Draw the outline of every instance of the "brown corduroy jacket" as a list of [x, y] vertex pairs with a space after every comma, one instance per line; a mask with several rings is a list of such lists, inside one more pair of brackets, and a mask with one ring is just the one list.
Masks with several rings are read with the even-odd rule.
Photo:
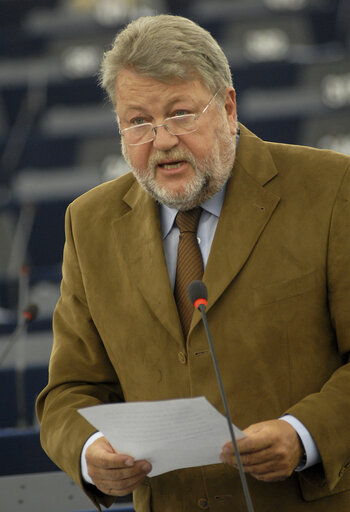
[[[286, 412], [294, 415], [308, 428], [321, 454], [322, 462], [281, 482], [265, 484], [247, 476], [256, 512], [350, 512], [350, 367], [347, 363], [350, 342], [350, 158], [332, 152], [264, 142], [241, 125], [241, 134], [235, 163], [203, 279], [208, 289], [209, 301], [207, 313], [233, 421], [242, 429], [253, 423], [279, 417]], [[221, 400], [199, 312], [195, 310], [188, 339], [184, 342], [165, 262], [157, 206], [148, 194], [142, 190], [130, 173], [89, 191], [73, 202], [67, 212], [62, 291], [54, 316], [54, 340], [48, 385], [39, 397], [37, 406], [43, 447], [54, 461], [85, 489], [95, 503], [110, 504], [114, 500], [81, 483], [80, 456], [83, 445], [95, 429], [76, 412], [81, 407], [110, 402], [156, 400], [203, 395], [222, 412]], [[176, 471], [146, 480], [134, 493], [136, 512], [192, 512], [206, 507], [213, 512], [242, 512], [246, 511], [237, 471], [222, 464]]]

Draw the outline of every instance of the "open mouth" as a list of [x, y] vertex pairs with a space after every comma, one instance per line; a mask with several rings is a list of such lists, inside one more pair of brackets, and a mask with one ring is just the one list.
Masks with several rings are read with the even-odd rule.
[[177, 161], [175, 162], [169, 162], [159, 163], [158, 165], [164, 169], [168, 170], [175, 169], [180, 167], [187, 162], [183, 161]]

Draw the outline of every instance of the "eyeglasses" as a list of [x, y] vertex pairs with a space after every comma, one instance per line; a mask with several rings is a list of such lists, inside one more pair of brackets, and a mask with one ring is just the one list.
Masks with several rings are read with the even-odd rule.
[[166, 118], [162, 124], [154, 125], [151, 123], [145, 123], [119, 130], [119, 132], [123, 137], [126, 144], [133, 146], [144, 144], [153, 141], [155, 138], [157, 133], [157, 129], [163, 126], [171, 134], [177, 136], [192, 133], [198, 129], [198, 120], [208, 109], [220, 90], [220, 88], [211, 99], [204, 109], [198, 114], [187, 114]]

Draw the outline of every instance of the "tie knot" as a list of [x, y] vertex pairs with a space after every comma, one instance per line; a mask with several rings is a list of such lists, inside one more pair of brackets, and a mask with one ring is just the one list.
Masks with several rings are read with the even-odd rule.
[[187, 211], [179, 211], [176, 217], [175, 222], [181, 233], [187, 232], [191, 232], [196, 233], [201, 213], [201, 207], [197, 207]]

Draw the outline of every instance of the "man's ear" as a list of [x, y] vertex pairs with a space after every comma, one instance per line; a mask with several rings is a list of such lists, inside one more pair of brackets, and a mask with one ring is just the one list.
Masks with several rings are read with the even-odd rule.
[[236, 99], [236, 95], [235, 90], [232, 86], [226, 89], [225, 95], [226, 93], [224, 104], [225, 111], [231, 133], [236, 136], [237, 126], [237, 116]]

